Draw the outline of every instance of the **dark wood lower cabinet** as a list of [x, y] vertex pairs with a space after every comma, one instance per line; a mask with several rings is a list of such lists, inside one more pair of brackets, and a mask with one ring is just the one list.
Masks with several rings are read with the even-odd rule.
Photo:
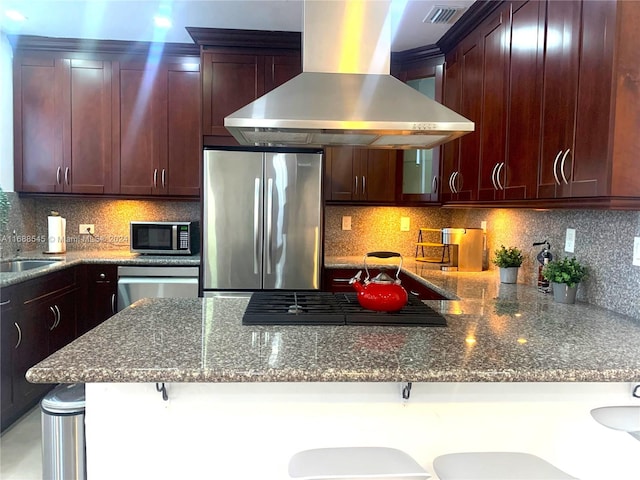
[[82, 312], [78, 319], [78, 336], [82, 335], [102, 323], [116, 313], [117, 279], [117, 265], [105, 264], [93, 264], [89, 265], [85, 265], [84, 280], [86, 291], [82, 305]]
[[1, 358], [2, 364], [1, 429], [5, 429], [38, 403], [44, 394], [55, 386], [48, 384], [34, 384], [27, 381], [25, 375], [30, 368], [51, 354], [74, 340], [77, 335], [77, 318], [80, 290], [76, 268], [70, 268], [2, 289], [2, 345]]

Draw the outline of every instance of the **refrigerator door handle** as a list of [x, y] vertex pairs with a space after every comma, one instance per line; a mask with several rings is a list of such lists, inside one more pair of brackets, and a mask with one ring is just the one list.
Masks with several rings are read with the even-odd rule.
[[267, 240], [266, 257], [266, 273], [271, 275], [272, 263], [272, 232], [273, 210], [273, 179], [269, 178], [267, 182], [267, 196], [266, 217], [267, 227], [266, 236]]
[[254, 251], [253, 259], [254, 259], [254, 273], [256, 276], [259, 272], [259, 261], [260, 237], [259, 230], [260, 208], [260, 179], [255, 177], [254, 186], [254, 217], [253, 221], [254, 237], [253, 241]]

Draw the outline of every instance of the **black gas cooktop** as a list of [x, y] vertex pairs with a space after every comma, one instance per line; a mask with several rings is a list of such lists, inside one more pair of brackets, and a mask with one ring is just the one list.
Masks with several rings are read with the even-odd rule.
[[254, 292], [243, 316], [242, 324], [253, 325], [376, 325], [401, 326], [446, 326], [446, 321], [444, 317], [415, 297], [410, 294], [408, 302], [399, 312], [378, 312], [365, 309], [360, 306], [357, 300], [356, 293], [304, 292], [270, 291]]

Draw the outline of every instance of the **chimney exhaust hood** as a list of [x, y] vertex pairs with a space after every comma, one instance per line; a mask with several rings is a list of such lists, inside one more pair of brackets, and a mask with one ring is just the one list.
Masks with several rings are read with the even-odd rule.
[[390, 0], [305, 0], [303, 30], [303, 73], [226, 117], [225, 126], [241, 145], [315, 147], [349, 145], [377, 148], [414, 149], [432, 148], [473, 131], [474, 123], [421, 93], [390, 75], [390, 54], [391, 34], [389, 8]]

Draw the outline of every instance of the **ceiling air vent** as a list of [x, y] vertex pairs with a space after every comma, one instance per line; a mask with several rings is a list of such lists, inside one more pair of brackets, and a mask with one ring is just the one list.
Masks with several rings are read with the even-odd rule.
[[456, 21], [466, 8], [466, 7], [438, 6], [433, 6], [431, 10], [423, 20], [423, 23], [440, 24], [452, 24]]

